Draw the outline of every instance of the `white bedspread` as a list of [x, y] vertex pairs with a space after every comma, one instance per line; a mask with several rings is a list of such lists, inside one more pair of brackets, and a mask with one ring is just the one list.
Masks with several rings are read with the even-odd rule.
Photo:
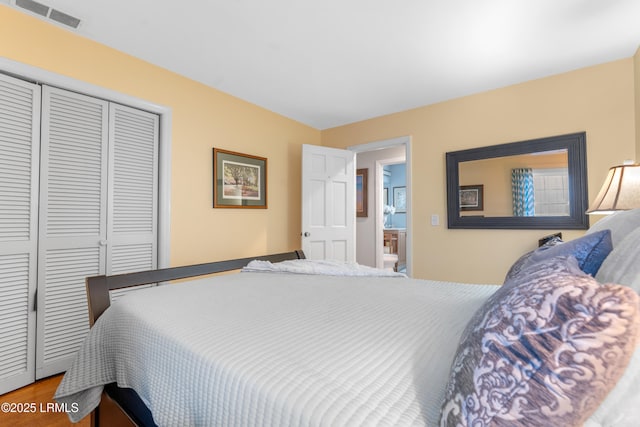
[[135, 389], [152, 412], [156, 423], [162, 426], [240, 426], [253, 425], [276, 426], [335, 426], [436, 425], [452, 358], [463, 328], [476, 310], [497, 287], [492, 285], [464, 285], [452, 283], [372, 277], [335, 277], [273, 273], [241, 273], [146, 289], [124, 296], [111, 306], [95, 324], [54, 396], [59, 402], [78, 403], [81, 410], [72, 419], [81, 419], [98, 404], [103, 385], [117, 381], [118, 385]]

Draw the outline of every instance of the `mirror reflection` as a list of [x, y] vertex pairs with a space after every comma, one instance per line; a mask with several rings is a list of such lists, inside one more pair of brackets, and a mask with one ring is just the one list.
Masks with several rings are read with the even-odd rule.
[[460, 216], [506, 217], [511, 216], [527, 217], [534, 216], [570, 216], [568, 161], [568, 150], [557, 150], [460, 162], [459, 167], [460, 201]]
[[447, 214], [448, 228], [559, 229], [585, 229], [589, 226], [586, 212], [588, 201], [586, 163], [586, 132], [577, 133], [469, 149], [446, 153], [447, 193]]

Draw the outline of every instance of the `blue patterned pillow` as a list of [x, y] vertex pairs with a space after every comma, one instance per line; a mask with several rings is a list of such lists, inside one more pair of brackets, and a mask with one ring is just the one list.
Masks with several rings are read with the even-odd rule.
[[603, 230], [598, 232], [587, 234], [577, 239], [567, 242], [555, 240], [543, 246], [520, 257], [512, 266], [508, 272], [505, 279], [505, 283], [519, 274], [524, 269], [536, 263], [552, 258], [560, 256], [572, 256], [577, 259], [580, 269], [586, 273], [594, 277], [604, 260], [613, 249], [610, 230]]
[[559, 257], [543, 261], [523, 270], [520, 275], [505, 284], [476, 312], [463, 333], [452, 367], [441, 414], [440, 426], [580, 426], [594, 412], [622, 375], [635, 348], [640, 316], [640, 298], [632, 289], [619, 285], [602, 285], [581, 271], [574, 257]]
[[[505, 282], [510, 279], [518, 275], [535, 251], [535, 249], [526, 253], [518, 258], [510, 268], [505, 278]], [[559, 237], [554, 237], [546, 242], [536, 250], [541, 250], [564, 243], [564, 241]]]

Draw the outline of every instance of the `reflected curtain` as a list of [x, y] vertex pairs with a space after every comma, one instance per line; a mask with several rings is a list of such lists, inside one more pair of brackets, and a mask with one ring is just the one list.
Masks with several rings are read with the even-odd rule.
[[516, 168], [511, 171], [512, 179], [513, 216], [535, 216], [534, 193], [533, 169], [529, 168]]

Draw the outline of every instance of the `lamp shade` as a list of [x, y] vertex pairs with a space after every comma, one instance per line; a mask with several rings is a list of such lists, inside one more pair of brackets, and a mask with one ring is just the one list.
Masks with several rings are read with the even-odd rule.
[[610, 168], [608, 175], [594, 202], [586, 213], [590, 214], [607, 214], [622, 210], [628, 210], [640, 207], [640, 164], [619, 165]]

